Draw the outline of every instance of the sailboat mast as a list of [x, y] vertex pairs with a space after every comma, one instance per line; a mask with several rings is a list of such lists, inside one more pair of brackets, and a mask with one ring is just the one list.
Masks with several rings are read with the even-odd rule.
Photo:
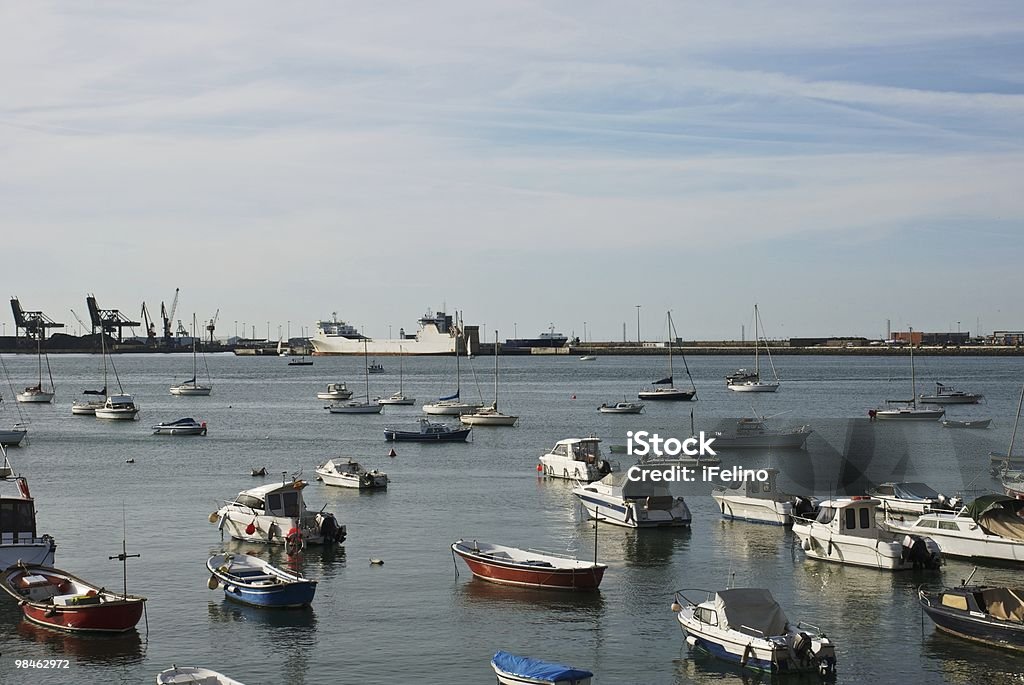
[[459, 357], [459, 351], [460, 341], [464, 342], [465, 339], [463, 333], [461, 319], [457, 314], [457, 327], [458, 335], [456, 341], [456, 353], [457, 389], [456, 396], [461, 402], [461, 375]]
[[198, 384], [196, 380], [197, 376], [196, 342], [196, 317], [193, 313], [193, 329], [192, 333], [193, 341], [193, 383], [197, 385]]
[[367, 349], [367, 342], [364, 336], [364, 372], [365, 384], [367, 403], [369, 403], [369, 395], [368, 372]]
[[759, 367], [758, 344], [759, 335], [758, 332], [758, 306], [756, 303], [755, 306], [755, 371], [754, 371], [759, 381]]
[[497, 409], [498, 391], [498, 345], [499, 347], [498, 338], [498, 330], [495, 330], [494, 347], [495, 354], [494, 355], [495, 361], [494, 384], [494, 408]]
[[913, 329], [912, 327], [908, 327], [910, 339], [910, 356], [912, 376], [912, 406], [916, 409], [917, 405], [916, 396], [917, 398], [916, 389], [916, 377], [914, 361], [914, 352]]
[[101, 325], [101, 356], [103, 360], [104, 391], [106, 394], [108, 385], [107, 382], [107, 362], [105, 350], [105, 333]]
[[404, 373], [404, 352], [402, 347], [400, 344], [400, 387], [399, 394], [402, 395], [404, 391], [403, 381]]
[[[674, 341], [672, 335], [673, 325], [670, 311], [667, 312], [668, 330], [668, 342], [669, 350], [668, 348], [669, 366], [669, 378], [673, 379], [673, 369], [672, 350]], [[670, 387], [674, 387], [674, 379], [670, 383]]]

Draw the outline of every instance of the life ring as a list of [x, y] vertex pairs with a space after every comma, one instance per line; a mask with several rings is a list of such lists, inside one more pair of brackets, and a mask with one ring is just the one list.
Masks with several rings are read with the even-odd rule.
[[305, 539], [301, 532], [298, 528], [294, 527], [288, 531], [285, 541], [285, 548], [287, 556], [294, 556], [300, 553], [305, 547]]

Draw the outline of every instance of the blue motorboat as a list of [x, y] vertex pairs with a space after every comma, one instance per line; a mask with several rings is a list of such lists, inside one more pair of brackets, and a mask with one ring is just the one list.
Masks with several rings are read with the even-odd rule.
[[969, 585], [973, 573], [960, 587], [947, 587], [935, 592], [918, 589], [919, 601], [924, 611], [933, 621], [938, 629], [952, 635], [968, 640], [1015, 651], [1024, 651], [1024, 592], [1019, 588]]
[[509, 685], [590, 685], [593, 673], [587, 670], [527, 657], [519, 656], [502, 651], [498, 651], [491, 660], [491, 665], [497, 676], [498, 683]]
[[209, 582], [210, 589], [222, 588], [226, 598], [248, 605], [269, 608], [289, 608], [310, 606], [315, 594], [317, 581], [308, 579], [299, 574], [277, 568], [265, 561], [249, 555], [224, 553], [210, 557], [207, 566], [212, 575]]
[[455, 428], [443, 423], [433, 422], [421, 417], [418, 429], [406, 430], [390, 427], [386, 427], [384, 432], [386, 441], [440, 442], [465, 442], [472, 431], [471, 427], [463, 428]]

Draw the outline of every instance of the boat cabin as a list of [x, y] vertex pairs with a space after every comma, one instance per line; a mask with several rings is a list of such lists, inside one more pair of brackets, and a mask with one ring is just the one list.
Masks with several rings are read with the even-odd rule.
[[574, 438], [561, 440], [550, 450], [549, 454], [566, 458], [576, 461], [594, 465], [602, 459], [599, 446], [601, 439], [596, 437]]
[[299, 518], [305, 510], [302, 489], [308, 484], [304, 481], [297, 480], [290, 483], [265, 485], [240, 492], [236, 498], [234, 504], [254, 510], [256, 514], [261, 515], [292, 518]]
[[36, 537], [36, 522], [34, 506], [34, 501], [28, 494], [28, 487], [23, 478], [15, 478], [19, 489], [19, 496], [0, 496], [0, 544], [32, 543]]
[[973, 615], [984, 614], [998, 619], [1020, 623], [1024, 621], [1024, 593], [1020, 589], [1003, 587], [964, 586], [956, 588], [948, 588], [940, 594], [939, 602], [944, 608], [968, 612]]
[[854, 496], [856, 497], [833, 499], [821, 503], [815, 522], [830, 528], [833, 533], [857, 537], [874, 538], [878, 537], [878, 529], [874, 512], [881, 501], [865, 496]]
[[132, 395], [113, 395], [106, 398], [105, 408], [110, 409], [121, 409], [125, 410], [132, 409], [135, 407], [134, 399]]
[[776, 481], [779, 470], [773, 468], [763, 469], [769, 477], [763, 481], [751, 478], [732, 482], [726, 482], [722, 487], [726, 495], [743, 495], [750, 498], [774, 500], [777, 493]]

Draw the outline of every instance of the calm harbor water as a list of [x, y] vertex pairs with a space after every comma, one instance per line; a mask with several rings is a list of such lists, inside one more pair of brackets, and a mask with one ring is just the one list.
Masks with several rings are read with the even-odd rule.
[[[567, 482], [537, 479], [536, 458], [558, 439], [595, 433], [609, 444], [625, 444], [625, 431], [643, 429], [680, 437], [688, 435], [692, 408], [697, 430], [721, 427], [744, 415], [776, 415], [777, 426], [809, 423], [814, 430], [805, 452], [729, 454], [722, 463], [779, 468], [781, 486], [793, 492], [858, 494], [874, 481], [921, 480], [944, 492], [999, 487], [987, 472], [989, 451], [1007, 449], [1022, 376], [1019, 358], [918, 358], [919, 393], [936, 380], [986, 394], [985, 404], [949, 409], [948, 417], [995, 417], [989, 430], [951, 430], [936, 424], [898, 425], [867, 422], [866, 411], [885, 399], [909, 396], [909, 360], [896, 358], [786, 357], [777, 362], [784, 383], [777, 395], [753, 396], [727, 391], [722, 376], [746, 361], [732, 356], [689, 359], [700, 401], [648, 406], [640, 417], [598, 414], [599, 403], [629, 397], [666, 370], [660, 358], [602, 357], [588, 364], [574, 357], [502, 358], [502, 408], [522, 416], [518, 428], [476, 428], [472, 443], [449, 445], [398, 444], [390, 459], [383, 426], [414, 423], [423, 402], [454, 390], [453, 359], [405, 358], [404, 386], [418, 406], [388, 408], [383, 416], [330, 415], [314, 394], [328, 383], [344, 379], [357, 394], [363, 387], [362, 358], [317, 358], [312, 367], [289, 367], [282, 358], [209, 356], [214, 395], [204, 398], [173, 397], [166, 388], [188, 377], [191, 359], [184, 355], [116, 356], [121, 382], [141, 404], [141, 421], [121, 424], [70, 415], [69, 406], [83, 389], [102, 387], [100, 359], [88, 356], [51, 356], [58, 394], [55, 405], [16, 406], [5, 384], [0, 421], [30, 420], [30, 444], [8, 450], [16, 469], [28, 477], [38, 507], [39, 529], [58, 540], [56, 565], [113, 588], [121, 585], [121, 565], [107, 559], [120, 551], [125, 516], [129, 552], [128, 591], [148, 596], [147, 625], [125, 638], [90, 638], [58, 634], [24, 623], [14, 602], [0, 596], [0, 683], [146, 684], [170, 664], [211, 666], [249, 685], [418, 682], [482, 684], [494, 682], [488, 659], [498, 648], [593, 669], [596, 684], [750, 683], [761, 679], [689, 652], [669, 606], [676, 588], [768, 587], [790, 616], [822, 627], [837, 644], [839, 682], [976, 683], [1024, 680], [1024, 658], [939, 635], [917, 607], [916, 586], [959, 583], [973, 566], [950, 560], [941, 572], [896, 574], [808, 561], [785, 529], [720, 520], [706, 484], [681, 489], [694, 515], [692, 530], [631, 531], [601, 525], [597, 537], [599, 559], [610, 566], [599, 594], [580, 596], [500, 587], [472, 579], [465, 566], [455, 567], [448, 546], [459, 537], [593, 555], [595, 531], [582, 519]], [[333, 511], [350, 531], [343, 549], [307, 549], [299, 567], [321, 583], [311, 611], [271, 612], [235, 606], [207, 587], [206, 557], [222, 549], [252, 551], [285, 564], [283, 550], [223, 541], [207, 516], [240, 490], [268, 481], [250, 477], [250, 468], [265, 465], [273, 476], [303, 471], [308, 506]], [[326, 487], [314, 480], [315, 465], [338, 455], [390, 473], [388, 492], [361, 493]], [[492, 397], [491, 359], [478, 358], [463, 367], [463, 397], [472, 397]], [[208, 437], [152, 437], [149, 425], [188, 416], [209, 422]], [[35, 358], [7, 355], [4, 361], [16, 389], [34, 378]], [[398, 359], [384, 359], [388, 374], [370, 377], [370, 394], [385, 395], [398, 389]], [[1019, 569], [983, 565], [974, 579], [993, 584], [1018, 584]], [[63, 672], [16, 669], [15, 659], [68, 659]]]

